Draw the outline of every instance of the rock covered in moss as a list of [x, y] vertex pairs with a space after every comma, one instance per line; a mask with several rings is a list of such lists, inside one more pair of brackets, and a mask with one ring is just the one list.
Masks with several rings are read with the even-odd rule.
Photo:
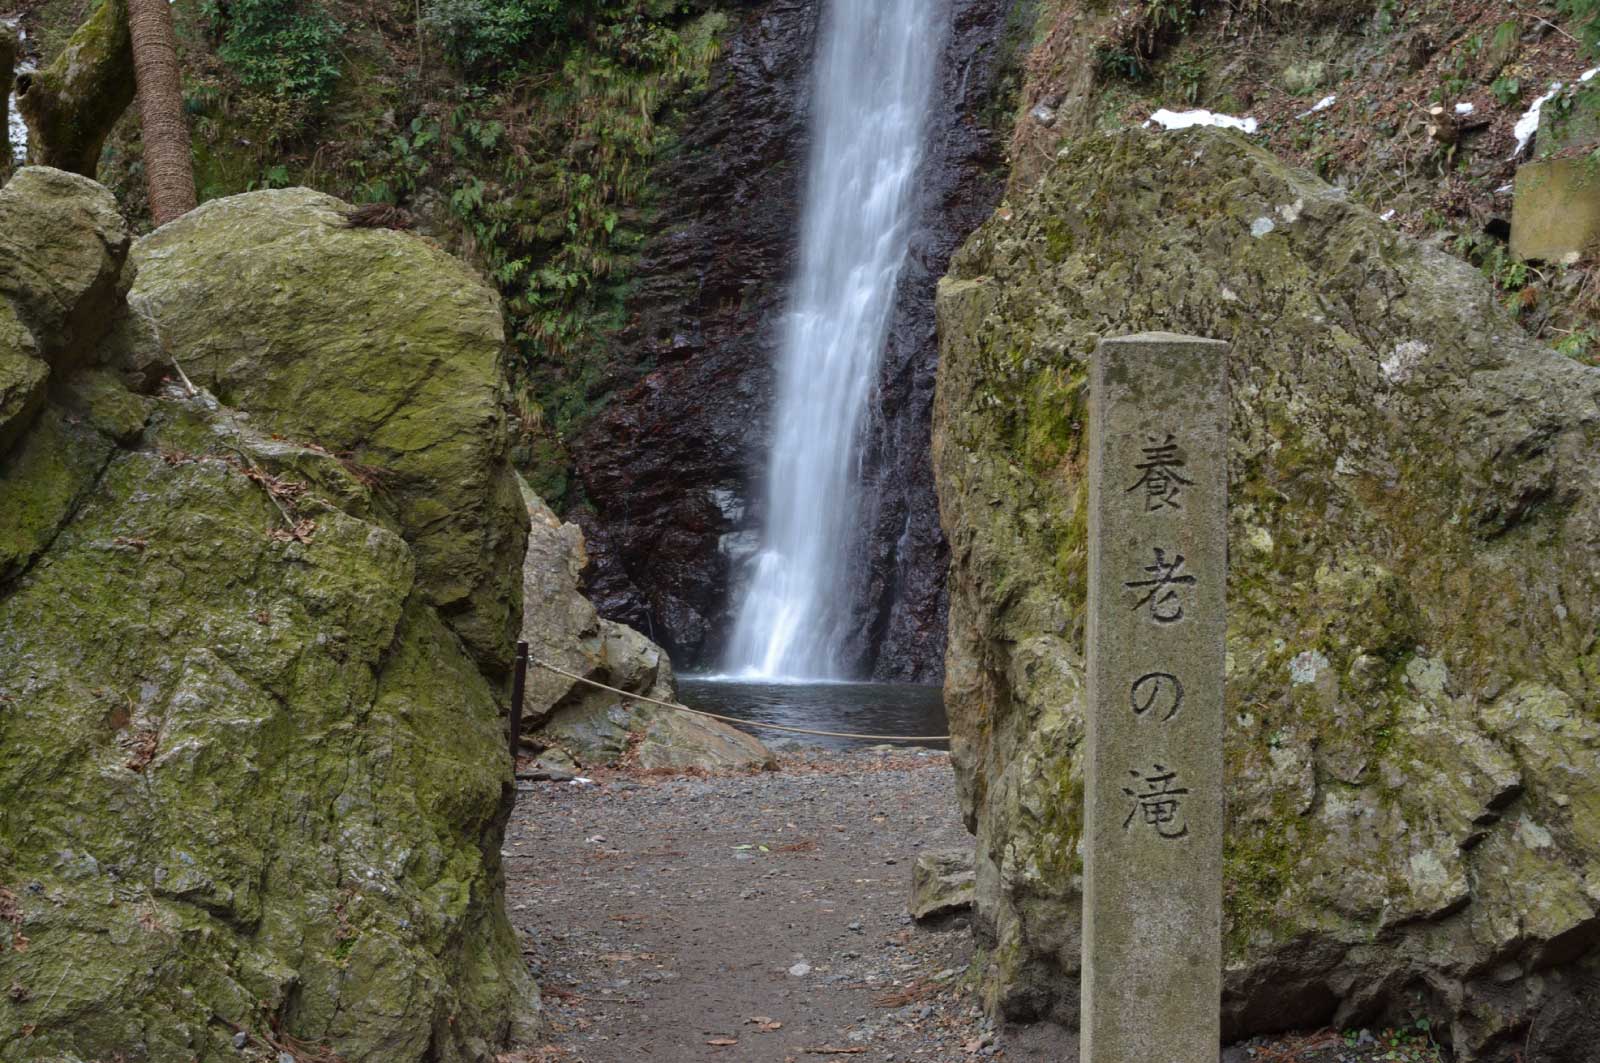
[[26, 428], [43, 403], [46, 382], [49, 375], [48, 365], [39, 356], [31, 334], [21, 323], [9, 302], [0, 301], [0, 451], [6, 449]]
[[9, 299], [22, 322], [32, 333], [46, 361], [64, 370], [83, 361], [109, 328], [132, 275], [123, 271], [132, 239], [111, 193], [87, 178], [47, 167], [33, 166], [20, 169], [0, 191], [0, 295]]
[[105, 0], [96, 5], [49, 66], [18, 78], [16, 100], [29, 129], [29, 161], [93, 178], [106, 140], [135, 95], [135, 77], [127, 0]]
[[940, 291], [943, 352], [934, 454], [952, 555], [952, 630], [946, 691], [965, 813], [978, 838], [978, 902], [991, 1002], [1013, 1016], [1076, 1020], [1079, 949], [1086, 532], [1086, 368], [1099, 336], [1167, 329], [1232, 342], [1226, 1025], [1233, 1035], [1297, 1025], [1357, 1025], [1430, 1013], [1463, 1060], [1508, 1060], [1535, 1023], [1581, 1001], [1600, 962], [1600, 641], [1600, 466], [1600, 375], [1529, 340], [1470, 266], [1399, 235], [1334, 191], [1227, 132], [1088, 136], [1068, 147], [1031, 194], [1002, 211], [968, 242]]
[[[536, 665], [529, 671], [523, 721], [537, 744], [567, 752], [585, 766], [612, 764], [625, 760], [645, 769], [733, 769], [772, 766], [775, 758], [757, 739], [719, 722], [651, 704], [592, 686]], [[579, 590], [580, 576], [588, 560], [581, 531], [574, 525], [561, 522], [535, 494], [523, 489], [532, 524], [524, 569], [524, 595], [529, 604], [522, 633], [534, 659], [615, 689], [665, 702], [675, 701], [676, 689], [672, 664], [665, 651], [643, 635], [622, 624], [602, 619]]]
[[[238, 1060], [237, 1032], [256, 1050], [270, 1043], [316, 1046], [349, 1062], [488, 1061], [508, 1036], [537, 1026], [537, 1001], [504, 911], [500, 847], [512, 789], [503, 736], [503, 688], [455, 633], [420, 576], [419, 552], [379, 480], [324, 446], [262, 426], [246, 411], [174, 385], [150, 396], [129, 391], [118, 374], [91, 361], [80, 368], [54, 364], [50, 392], [0, 460], [0, 841], [0, 1060]], [[59, 299], [59, 292], [119, 291], [128, 279], [93, 255], [64, 259], [60, 251], [101, 240], [96, 210], [53, 216], [60, 175], [24, 173], [0, 194], [0, 207], [59, 226], [60, 243], [9, 244], [5, 274], [50, 282], [6, 288], [0, 304], [47, 331], [30, 335], [36, 349], [60, 349], [59, 337], [104, 334], [122, 309], [114, 299]], [[476, 371], [498, 354], [488, 335], [427, 354], [469, 394], [456, 406], [433, 406], [464, 470], [495, 463], [473, 405], [498, 403], [502, 384]], [[254, 300], [293, 304], [304, 279], [276, 289], [217, 291], [207, 313]], [[479, 538], [521, 541], [521, 509]], [[492, 309], [488, 288], [471, 280], [459, 297]], [[164, 289], [178, 305], [202, 305], [176, 281]], [[498, 606], [515, 616], [519, 603], [514, 584]], [[384, 260], [356, 245], [331, 254]], [[208, 233], [197, 231], [188, 250], [204, 256]], [[452, 270], [437, 285], [463, 282]]]
[[524, 540], [506, 531], [524, 524], [520, 496], [509, 460], [503, 381], [503, 328], [498, 301], [463, 263], [412, 235], [387, 229], [347, 228], [341, 201], [305, 188], [252, 193], [209, 202], [142, 240], [134, 256], [140, 273], [129, 299], [155, 313], [166, 348], [196, 383], [246, 411], [263, 430], [314, 443], [345, 458], [369, 478], [416, 553], [420, 586], [476, 655], [495, 670], [506, 669], [518, 622], [508, 604], [516, 599]]

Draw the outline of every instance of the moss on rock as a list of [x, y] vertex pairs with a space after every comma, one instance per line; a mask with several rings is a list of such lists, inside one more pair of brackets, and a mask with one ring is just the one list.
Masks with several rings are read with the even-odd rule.
[[[504, 911], [500, 847], [512, 793], [495, 652], [471, 652], [427, 582], [422, 551], [383, 477], [322, 445], [285, 437], [271, 420], [173, 385], [152, 396], [132, 393], [109, 370], [70, 369], [0, 468], [0, 506], [23, 515], [0, 543], [0, 861], [0, 1021], [0, 1059], [238, 1059], [234, 1035], [324, 1047], [350, 1063], [486, 1063], [508, 1038], [536, 1030], [539, 1006]], [[432, 467], [491, 484], [502, 459], [481, 410], [499, 401], [496, 334], [464, 332], [459, 343], [417, 355], [461, 388], [455, 403], [433, 404]], [[205, 288], [209, 304], [174, 280], [161, 289], [176, 306], [297, 305], [306, 277], [283, 276], [278, 287]], [[526, 527], [520, 506], [507, 515], [488, 507], [456, 525], [478, 542], [520, 541]], [[123, 307], [77, 302], [60, 324], [76, 336], [105, 333]], [[27, 289], [24, 320], [44, 320], [78, 277]], [[385, 258], [355, 234], [330, 239], [326, 256]], [[460, 283], [460, 272], [440, 265], [411, 278], [436, 290]], [[493, 608], [518, 617], [520, 585], [504, 580]], [[358, 383], [391, 368], [383, 361], [343, 365]], [[35, 248], [20, 275], [34, 277], [51, 252]], [[372, 350], [406, 352], [399, 330]], [[208, 235], [200, 231], [186, 249], [205, 259]], [[391, 326], [371, 313], [357, 319], [379, 332]], [[270, 348], [273, 333], [264, 325], [252, 335]], [[398, 402], [388, 421], [412, 415]]]
[[319, 445], [369, 470], [379, 486], [376, 498], [392, 513], [417, 554], [420, 587], [476, 655], [498, 672], [506, 671], [520, 616], [511, 609], [520, 581], [525, 516], [510, 459], [502, 326], [498, 299], [481, 279], [447, 253], [406, 232], [345, 227], [341, 201], [303, 188], [253, 193], [210, 202], [142, 240], [134, 256], [140, 273], [130, 298], [156, 315], [165, 347], [194, 380], [274, 432]]
[[[1471, 267], [1396, 234], [1337, 192], [1228, 133], [1094, 135], [1068, 145], [1032, 193], [1003, 209], [960, 252], [940, 295], [942, 354], [934, 456], [952, 556], [951, 661], [946, 687], [967, 814], [978, 835], [979, 920], [990, 948], [989, 999], [1014, 1015], [1076, 1020], [1077, 804], [1082, 715], [1084, 366], [1100, 336], [1162, 329], [1226, 339], [1233, 343], [1229, 621], [1228, 1027], [1234, 1035], [1298, 1024], [1375, 1022], [1429, 1011], [1465, 1060], [1506, 1058], [1528, 1016], [1574, 995], [1600, 932], [1595, 815], [1567, 768], [1600, 755], [1594, 633], [1600, 609], [1599, 375], [1530, 341]], [[1514, 736], [1541, 735], [1539, 752], [1520, 749]], [[1549, 722], [1511, 724], [1518, 712]]]
[[133, 55], [126, 0], [101, 0], [52, 63], [42, 70], [26, 75], [16, 99], [30, 130], [29, 162], [94, 178], [106, 139], [136, 94]]
[[0, 296], [10, 299], [22, 324], [30, 331], [43, 359], [62, 370], [84, 362], [109, 327], [132, 276], [123, 269], [132, 238], [110, 192], [85, 177], [45, 167], [24, 167], [0, 191]]
[[37, 347], [30, 333], [19, 321], [10, 303], [0, 298], [0, 456], [4, 453], [26, 428], [42, 405], [49, 372], [48, 366], [38, 356]]

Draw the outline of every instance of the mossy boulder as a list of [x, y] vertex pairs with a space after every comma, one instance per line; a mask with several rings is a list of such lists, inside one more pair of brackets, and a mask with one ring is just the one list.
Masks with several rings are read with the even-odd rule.
[[1462, 1060], [1511, 1060], [1534, 1027], [1582, 1002], [1600, 962], [1600, 472], [1600, 374], [1530, 340], [1471, 266], [1399, 234], [1331, 188], [1225, 131], [1085, 136], [1066, 147], [1032, 192], [1007, 205], [959, 253], [938, 300], [943, 344], [933, 452], [952, 557], [947, 695], [963, 809], [977, 837], [977, 904], [990, 1004], [1014, 1017], [1076, 1022], [1080, 957], [1088, 357], [1101, 336], [1163, 330], [1224, 339], [1233, 344], [1228, 678], [1225, 1028], [1233, 1036], [1297, 1026], [1370, 1024], [1427, 1015]]
[[247, 412], [262, 429], [322, 446], [364, 471], [416, 553], [419, 586], [481, 661], [496, 671], [508, 669], [518, 623], [508, 604], [517, 598], [523, 553], [525, 516], [508, 453], [503, 326], [498, 300], [463, 263], [411, 234], [382, 228], [348, 228], [345, 203], [306, 188], [252, 193], [209, 202], [141, 241], [134, 257], [139, 272], [130, 300], [155, 316], [165, 348], [195, 383]]
[[29, 129], [29, 161], [94, 178], [107, 137], [135, 97], [135, 74], [127, 0], [100, 0], [47, 68], [22, 75], [17, 81], [16, 101]]
[[[629, 693], [666, 703], [677, 700], [673, 666], [666, 652], [639, 632], [619, 623], [603, 619], [578, 588], [588, 559], [581, 530], [558, 519], [543, 501], [523, 486], [532, 525], [524, 568], [524, 597], [542, 607], [527, 610], [522, 634], [535, 661], [562, 669], [566, 676], [535, 664], [529, 671], [523, 720], [534, 747], [564, 752], [586, 767], [624, 762], [648, 770], [771, 768], [776, 760], [759, 740], [721, 722], [638, 700]], [[573, 679], [574, 675], [615, 689], [607, 690]]]
[[[5, 289], [23, 322], [54, 322], [35, 337], [46, 351], [63, 335], [111, 334], [82, 367], [53, 367], [47, 396], [0, 462], [0, 912], [0, 1061], [276, 1059], [279, 1045], [362, 1063], [487, 1063], [509, 1038], [535, 1031], [539, 1005], [504, 910], [500, 846], [514, 788], [504, 740], [504, 678], [465, 643], [422, 575], [421, 553], [380, 478], [349, 459], [176, 381], [150, 395], [132, 392], [103, 360], [127, 353], [111, 327], [126, 314], [116, 299], [59, 300], [59, 291], [120, 291], [128, 278], [86, 255], [77, 274], [60, 265], [59, 248], [38, 243], [5, 264], [5, 276], [49, 277], [51, 283]], [[502, 384], [479, 371], [499, 355], [493, 331], [421, 353], [467, 395], [432, 408], [463, 472], [489, 483], [497, 471], [493, 424], [474, 411], [500, 402]], [[306, 277], [274, 289], [215, 289], [205, 304], [175, 281], [163, 289], [175, 303], [221, 317], [244, 302], [295, 303]], [[0, 196], [24, 218], [51, 217], [53, 177], [24, 171]], [[487, 315], [495, 300], [483, 284], [440, 262], [435, 287], [461, 286], [457, 298]], [[526, 523], [519, 506], [508, 516], [483, 508], [477, 542], [521, 541]], [[329, 254], [385, 266], [381, 249], [350, 233], [329, 241]], [[99, 224], [92, 210], [59, 229], [65, 247], [93, 246]], [[381, 376], [405, 347], [399, 333], [363, 375]], [[509, 583], [496, 607], [520, 620], [520, 585]], [[362, 317], [378, 332], [391, 326], [376, 310]], [[208, 233], [195, 230], [191, 252], [203, 255]]]
[[0, 299], [0, 454], [18, 438], [42, 405], [49, 373], [48, 365], [38, 355], [37, 348], [30, 332], [22, 325], [10, 303]]
[[22, 324], [30, 330], [42, 356], [49, 364], [65, 369], [84, 361], [111, 325], [132, 275], [123, 269], [131, 244], [131, 235], [110, 192], [89, 179], [47, 167], [23, 167], [0, 190], [0, 296], [9, 299]]

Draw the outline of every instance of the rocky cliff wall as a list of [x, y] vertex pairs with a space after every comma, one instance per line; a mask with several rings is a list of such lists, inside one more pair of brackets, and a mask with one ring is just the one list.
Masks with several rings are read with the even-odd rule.
[[1470, 265], [1402, 235], [1339, 192], [1227, 132], [1089, 134], [1066, 145], [1035, 187], [1006, 204], [960, 251], [938, 296], [943, 350], [933, 445], [943, 517], [951, 542], [951, 620], [946, 689], [964, 809], [978, 840], [977, 901], [990, 1004], [1013, 1017], [1075, 1022], [1078, 999], [1086, 540], [1086, 362], [1099, 336], [1169, 329], [1233, 343], [1228, 677], [1225, 1031], [1230, 1035], [1329, 1024], [1346, 1027], [1427, 1015], [1461, 1060], [1591, 1063], [1593, 1046], [1582, 1025], [1600, 974], [1600, 497], [1600, 374], [1531, 340]]
[[537, 1032], [538, 1002], [504, 911], [500, 848], [513, 790], [503, 724], [505, 666], [521, 614], [520, 556], [528, 525], [508, 459], [501, 319], [495, 294], [455, 260], [408, 234], [345, 228], [339, 201], [301, 189], [213, 201], [134, 247], [108, 191], [62, 171], [26, 168], [0, 192], [0, 962], [0, 1060], [339, 1058], [350, 1062], [488, 1061], [509, 1037]]
[[[731, 618], [737, 577], [758, 543], [779, 329], [795, 255], [807, 136], [808, 97], [819, 5], [815, 0], [772, 0], [748, 8], [729, 35], [707, 96], [687, 120], [681, 152], [659, 172], [661, 229], [643, 258], [631, 326], [620, 339], [614, 364], [643, 368], [640, 378], [619, 390], [574, 448], [586, 508], [577, 512], [595, 558], [588, 587], [604, 615], [629, 624], [665, 645], [682, 666], [713, 663]], [[861, 572], [852, 663], [860, 674], [895, 679], [931, 679], [940, 674], [945, 622], [944, 543], [937, 521], [927, 449], [936, 348], [933, 324], [933, 288], [957, 242], [993, 207], [1002, 181], [997, 134], [980, 121], [994, 97], [1011, 0], [954, 0], [952, 42], [942, 62], [919, 224], [880, 378], [876, 415], [867, 433], [864, 467], [870, 504], [859, 541], [849, 545]]]

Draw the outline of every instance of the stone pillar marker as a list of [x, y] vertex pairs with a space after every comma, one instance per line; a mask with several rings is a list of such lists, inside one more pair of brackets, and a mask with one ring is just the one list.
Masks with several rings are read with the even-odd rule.
[[1081, 1045], [1081, 1063], [1216, 1063], [1220, 1046], [1225, 608], [1227, 532], [1227, 343], [1160, 332], [1103, 340], [1093, 356], [1090, 397], [1088, 699]]

